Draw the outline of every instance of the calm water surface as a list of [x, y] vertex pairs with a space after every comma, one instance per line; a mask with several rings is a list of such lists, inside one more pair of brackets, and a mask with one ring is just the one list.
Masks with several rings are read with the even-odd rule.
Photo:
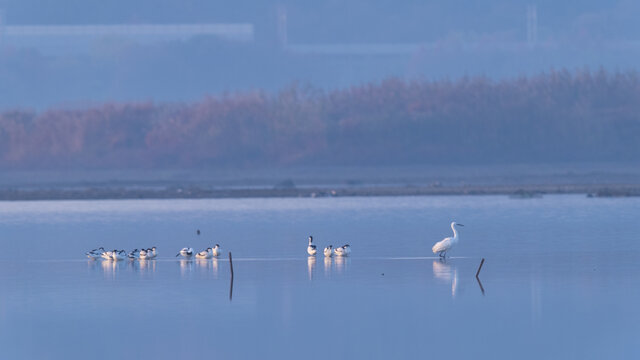
[[[638, 358], [640, 331], [640, 198], [592, 199], [576, 195], [517, 200], [499, 196], [186, 200], [0, 202], [0, 349], [6, 359], [146, 358], [171, 359], [203, 356], [224, 359], [263, 358], [307, 359], [468, 358], [569, 359]], [[100, 246], [127, 249], [158, 246], [159, 259], [145, 262], [86, 261], [84, 251]], [[235, 277], [232, 290], [228, 259], [182, 262], [173, 257], [181, 247], [205, 248], [216, 243], [233, 252]], [[463, 222], [460, 242], [445, 263], [430, 254], [432, 243], [450, 235], [449, 221]], [[345, 259], [306, 256], [306, 237], [311, 234], [319, 246], [352, 244], [353, 255]], [[487, 258], [478, 283], [474, 276], [481, 257]]]

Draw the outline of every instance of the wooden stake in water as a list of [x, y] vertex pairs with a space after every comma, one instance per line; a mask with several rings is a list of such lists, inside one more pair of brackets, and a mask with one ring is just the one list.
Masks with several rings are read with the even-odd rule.
[[229, 297], [230, 301], [232, 300], [233, 284], [234, 278], [234, 274], [232, 260], [232, 255], [230, 251], [229, 253], [230, 271], [231, 275], [230, 284], [230, 290]]
[[482, 259], [476, 274], [476, 277], [477, 279], [479, 275], [485, 260], [483, 257]]

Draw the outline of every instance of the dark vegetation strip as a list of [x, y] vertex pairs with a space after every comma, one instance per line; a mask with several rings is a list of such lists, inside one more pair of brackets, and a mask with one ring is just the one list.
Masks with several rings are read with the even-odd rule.
[[194, 103], [170, 104], [138, 103], [117, 103], [82, 109], [53, 109], [39, 113], [26, 110], [9, 111], [0, 114], [0, 169], [35, 169], [198, 168], [309, 165], [378, 165], [391, 164], [551, 162], [588, 161], [630, 161], [640, 158], [640, 80], [635, 72], [609, 73], [603, 70], [595, 72], [571, 72], [564, 70], [533, 76], [500, 81], [483, 78], [467, 78], [451, 81], [407, 81], [391, 79], [378, 83], [331, 91], [295, 85], [273, 94], [258, 91], [210, 97]]

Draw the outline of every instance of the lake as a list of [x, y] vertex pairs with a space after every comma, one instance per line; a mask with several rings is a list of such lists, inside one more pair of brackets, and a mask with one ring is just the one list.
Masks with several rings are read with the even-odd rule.
[[[471, 196], [227, 199], [0, 202], [0, 347], [6, 359], [125, 359], [142, 358], [173, 359], [203, 356], [224, 359], [270, 358], [285, 359], [409, 358], [566, 359], [638, 358], [640, 330], [640, 198], [588, 198], [582, 195], [559, 195], [533, 199], [511, 199], [505, 196]], [[83, 253], [99, 246], [128, 249], [157, 246], [159, 255], [155, 261], [91, 261]], [[433, 256], [430, 249], [435, 242], [451, 234], [450, 221], [463, 223], [459, 243], [444, 262]], [[312, 235], [318, 246], [350, 244], [353, 252], [349, 258], [307, 257], [307, 236]], [[174, 255], [185, 245], [199, 250], [219, 243], [226, 255], [210, 261], [180, 261]], [[233, 253], [234, 276], [232, 289], [227, 252]], [[477, 282], [475, 274], [482, 257], [486, 260]]]

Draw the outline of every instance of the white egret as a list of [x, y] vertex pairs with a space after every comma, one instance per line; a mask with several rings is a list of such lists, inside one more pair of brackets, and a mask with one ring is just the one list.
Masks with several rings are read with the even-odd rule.
[[451, 228], [454, 234], [454, 237], [448, 237], [436, 243], [432, 248], [433, 254], [437, 254], [441, 257], [446, 257], [446, 253], [459, 241], [459, 237], [455, 227], [458, 226], [465, 226], [455, 222], [455, 221], [451, 223]]

